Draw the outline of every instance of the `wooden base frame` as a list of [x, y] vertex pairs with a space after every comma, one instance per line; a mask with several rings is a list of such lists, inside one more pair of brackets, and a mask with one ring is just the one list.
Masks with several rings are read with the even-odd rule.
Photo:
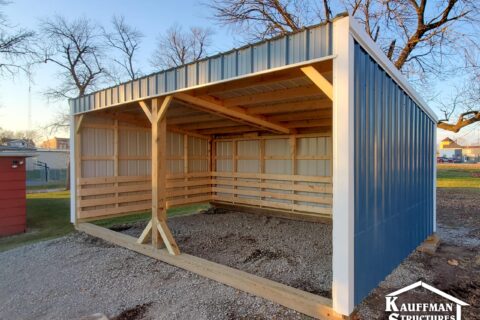
[[332, 224], [332, 218], [328, 216], [322, 216], [306, 213], [303, 214], [298, 212], [293, 213], [289, 211], [277, 209], [263, 208], [256, 206], [250, 206], [246, 205], [234, 204], [223, 202], [216, 201], [214, 202], [210, 202], [211, 205], [218, 208], [228, 209], [229, 210], [262, 215], [278, 217], [292, 220], [314, 222], [329, 224]]
[[155, 249], [152, 245], [142, 244], [136, 238], [88, 223], [80, 223], [76, 225], [76, 229], [90, 235], [137, 252], [169, 264], [200, 275], [229, 286], [266, 299], [318, 319], [346, 319], [345, 317], [333, 311], [332, 306], [332, 300], [297, 289], [229, 267], [190, 255], [184, 253], [176, 256], [171, 254], [165, 249]]

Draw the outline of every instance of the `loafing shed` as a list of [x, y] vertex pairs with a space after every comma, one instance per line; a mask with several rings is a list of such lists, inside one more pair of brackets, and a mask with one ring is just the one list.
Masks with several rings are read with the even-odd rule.
[[[435, 231], [435, 142], [436, 116], [356, 22], [351, 17], [340, 17], [329, 23], [307, 28], [302, 31], [237, 49], [71, 100], [71, 173], [72, 177], [71, 218], [78, 229], [231, 286], [276, 302], [311, 316], [328, 319], [350, 315], [354, 309], [405, 257]], [[177, 206], [202, 202], [312, 221], [332, 223], [332, 299], [306, 292], [222, 265], [182, 253], [169, 228], [165, 210]], [[152, 209], [152, 218], [138, 239], [93, 225], [89, 221]]]

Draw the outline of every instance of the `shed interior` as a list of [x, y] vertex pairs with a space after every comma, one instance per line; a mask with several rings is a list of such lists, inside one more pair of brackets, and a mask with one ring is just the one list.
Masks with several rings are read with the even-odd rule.
[[[332, 158], [331, 128], [332, 124], [332, 101], [297, 67], [276, 73], [209, 86], [174, 95], [165, 116], [166, 128], [165, 147], [166, 209], [176, 206], [202, 202], [217, 202], [252, 206], [287, 211], [299, 217], [322, 218], [331, 218], [332, 188], [331, 184]], [[152, 126], [144, 110], [149, 104], [131, 103], [84, 114], [78, 133], [79, 169], [77, 173], [77, 220], [83, 221], [125, 214], [151, 209], [152, 205]], [[331, 82], [331, 60], [316, 64], [315, 69]], [[267, 127], [263, 122], [256, 123], [225, 113], [223, 109], [237, 111], [272, 125]], [[203, 107], [205, 102], [212, 105], [212, 109]]]
[[[83, 225], [89, 221], [152, 210], [152, 218], [138, 239], [137, 244], [152, 243], [152, 248], [165, 246], [170, 255], [179, 255], [181, 251], [168, 227], [166, 210], [173, 207], [201, 203], [209, 203], [255, 212], [260, 211], [300, 220], [331, 222], [332, 212], [332, 59], [326, 59], [313, 64], [283, 69], [181, 91], [168, 96], [120, 104], [75, 115], [76, 225]], [[331, 299], [313, 302], [323, 304], [331, 313]]]

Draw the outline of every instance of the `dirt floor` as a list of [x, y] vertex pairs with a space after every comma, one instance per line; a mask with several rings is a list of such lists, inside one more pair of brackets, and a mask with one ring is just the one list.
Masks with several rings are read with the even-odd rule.
[[[0, 254], [0, 319], [77, 319], [96, 313], [103, 313], [112, 319], [307, 319], [303, 315], [278, 305], [160, 262], [80, 233], [75, 233], [70, 236], [18, 248]], [[169, 223], [182, 251], [253, 273], [322, 295], [330, 295], [331, 253], [330, 226], [243, 214], [217, 212], [219, 213], [171, 219]], [[464, 189], [438, 189], [438, 232], [443, 241], [435, 255], [414, 252], [358, 307], [356, 319], [385, 319], [385, 294], [419, 280], [423, 280], [469, 303], [470, 307], [463, 308], [463, 319], [478, 319], [480, 309], [480, 191]], [[119, 231], [137, 235], [143, 225], [117, 226]], [[407, 294], [423, 295], [427, 293], [418, 290]], [[317, 255], [307, 258], [306, 252], [317, 252]], [[449, 263], [456, 259], [458, 265]], [[306, 282], [301, 279], [313, 279]]]
[[[332, 253], [331, 232], [331, 224], [304, 222], [237, 212], [232, 212], [222, 209], [210, 209], [203, 214], [171, 218], [168, 223], [181, 251], [199, 257], [244, 271], [312, 293], [331, 298], [332, 271], [331, 266]], [[133, 225], [123, 225], [116, 228], [135, 237], [139, 237], [146, 224], [140, 223]]]

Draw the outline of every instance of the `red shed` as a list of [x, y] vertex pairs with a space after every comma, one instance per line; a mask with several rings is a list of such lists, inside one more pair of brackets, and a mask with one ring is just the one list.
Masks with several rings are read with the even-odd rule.
[[0, 149], [0, 236], [5, 236], [25, 232], [26, 228], [26, 179], [25, 158], [34, 156], [34, 150], [30, 149], [25, 149], [6, 147], [1, 146]]

